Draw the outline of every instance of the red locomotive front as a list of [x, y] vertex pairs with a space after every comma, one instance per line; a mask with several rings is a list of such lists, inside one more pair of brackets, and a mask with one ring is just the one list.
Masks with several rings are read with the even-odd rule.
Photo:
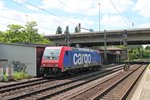
[[65, 46], [60, 46], [58, 47], [47, 47], [45, 48], [41, 63], [41, 67], [42, 73], [51, 74], [52, 72], [56, 72], [54, 73], [58, 72], [62, 72], [63, 70], [63, 64], [64, 54], [66, 50], [70, 50], [72, 48]]

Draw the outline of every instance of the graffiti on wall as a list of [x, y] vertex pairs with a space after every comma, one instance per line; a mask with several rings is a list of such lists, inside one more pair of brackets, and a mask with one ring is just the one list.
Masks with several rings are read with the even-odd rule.
[[0, 65], [3, 69], [4, 72], [6, 72], [6, 67], [8, 67], [8, 59], [0, 59]]
[[26, 68], [27, 67], [25, 63], [21, 63], [20, 61], [12, 61], [12, 63], [14, 71], [21, 72], [21, 71], [25, 72]]

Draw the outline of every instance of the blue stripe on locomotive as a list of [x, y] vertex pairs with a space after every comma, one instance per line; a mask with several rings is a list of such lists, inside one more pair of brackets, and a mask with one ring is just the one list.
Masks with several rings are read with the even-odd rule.
[[92, 65], [96, 64], [100, 64], [101, 62], [101, 57], [99, 53], [94, 51], [85, 51], [71, 50], [72, 51], [67, 51], [64, 56], [64, 60], [63, 63], [64, 69], [66, 67], [70, 67], [82, 65], [85, 66], [86, 64], [86, 66], [90, 65], [94, 64]]

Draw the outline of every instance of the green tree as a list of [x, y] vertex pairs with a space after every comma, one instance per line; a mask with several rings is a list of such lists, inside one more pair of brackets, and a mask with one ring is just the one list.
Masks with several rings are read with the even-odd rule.
[[146, 46], [145, 49], [146, 50], [150, 50], [150, 46]]
[[67, 45], [71, 44], [69, 42], [69, 32], [70, 34], [69, 30], [69, 26], [66, 26], [66, 29], [64, 33], [65, 35], [65, 39], [66, 45]]
[[0, 32], [0, 42], [11, 43], [18, 43], [22, 42], [20, 43], [25, 42], [32, 43], [45, 44], [49, 44], [50, 42], [49, 40], [45, 38], [41, 35], [38, 33], [38, 29], [36, 28], [37, 24], [36, 22], [32, 21], [30, 22], [28, 22], [25, 26], [10, 24], [12, 25], [8, 25], [8, 29], [4, 32]]
[[36, 38], [38, 34], [38, 29], [36, 28], [37, 24], [36, 22], [32, 21], [31, 22], [27, 22], [25, 26], [25, 31], [24, 29], [26, 36], [26, 42], [35, 43]]
[[150, 58], [150, 50], [144, 50], [143, 57], [145, 59]]
[[77, 25], [75, 28], [75, 33], [79, 32], [79, 29]]
[[37, 23], [33, 21], [29, 22], [27, 22], [26, 26], [25, 24], [25, 28], [24, 31], [26, 35], [26, 40], [25, 38], [26, 41], [24, 42], [35, 43], [48, 44], [50, 43], [48, 39], [45, 38], [38, 33], [38, 29], [35, 27], [37, 27]]
[[0, 31], [0, 42], [4, 42], [4, 32]]
[[56, 32], [56, 34], [62, 34], [62, 28], [59, 26], [58, 25]]
[[64, 34], [69, 34], [70, 33], [69, 30], [69, 26], [66, 26], [66, 31], [65, 29]]
[[16, 25], [12, 24], [10, 25], [8, 25], [8, 29], [7, 29], [5, 33], [4, 31], [4, 42], [11, 43], [19, 42], [23, 42], [24, 37], [22, 37], [23, 35], [23, 29], [24, 27], [20, 25]]

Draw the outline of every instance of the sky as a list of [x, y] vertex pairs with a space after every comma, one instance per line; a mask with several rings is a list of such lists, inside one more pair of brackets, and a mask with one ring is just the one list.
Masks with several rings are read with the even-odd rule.
[[[63, 31], [65, 30], [66, 26], [69, 26], [69, 29], [70, 33], [74, 33], [74, 29], [80, 22], [82, 28], [91, 29], [95, 31], [113, 30], [117, 30], [137, 28], [149, 28], [150, 26], [150, 0], [0, 0], [0, 31], [4, 31], [7, 30], [7, 26], [10, 24], [15, 24], [24, 25], [27, 23], [25, 22], [33, 21], [37, 22], [38, 26], [37, 27], [39, 31], [40, 34], [45, 35], [51, 35], [56, 33], [56, 30], [58, 26], [62, 27]], [[83, 32], [88, 31], [83, 29], [81, 31]], [[100, 24], [100, 28], [99, 30], [99, 26]]]

